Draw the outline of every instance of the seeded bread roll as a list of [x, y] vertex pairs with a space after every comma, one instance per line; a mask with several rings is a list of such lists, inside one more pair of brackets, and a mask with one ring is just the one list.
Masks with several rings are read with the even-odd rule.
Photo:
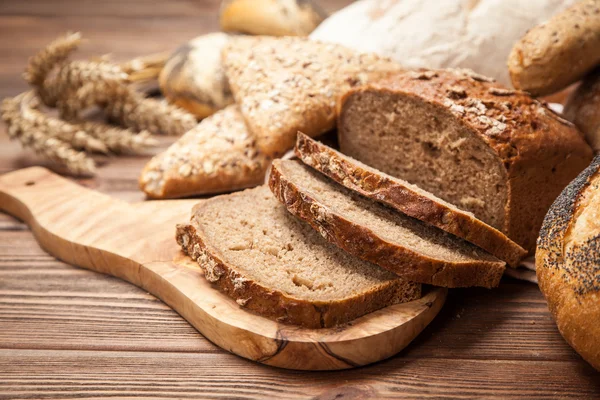
[[558, 91], [579, 80], [600, 63], [600, 0], [582, 0], [552, 18], [548, 21], [528, 31], [522, 39], [515, 44], [508, 59], [508, 66], [513, 84], [516, 88], [530, 92], [533, 96], [547, 95]]
[[249, 131], [255, 135], [259, 146], [265, 154], [274, 157], [280, 156], [294, 146], [297, 131], [301, 131], [312, 137], [318, 136], [334, 128], [336, 121], [336, 101], [342, 93], [352, 87], [394, 71], [402, 70], [397, 64], [373, 54], [360, 54], [339, 45], [324, 44], [304, 38], [292, 37], [279, 38], [255, 37], [243, 42], [230, 42], [223, 51], [223, 63], [235, 101], [239, 106]]
[[345, 187], [397, 210], [409, 216], [432, 225], [474, 244], [515, 267], [527, 253], [524, 249], [496, 229], [475, 218], [473, 214], [462, 210], [426, 191], [405, 181], [386, 174], [349, 157], [299, 132], [296, 145], [295, 152], [300, 160]]
[[256, 35], [285, 36], [306, 36], [316, 28], [328, 15], [311, 0], [222, 0], [219, 18], [221, 29], [225, 32], [238, 32]]
[[299, 325], [309, 328], [327, 328], [341, 324], [386, 306], [418, 299], [421, 295], [421, 285], [407, 282], [376, 266], [353, 257], [327, 242], [309, 226], [293, 217], [277, 201], [266, 186], [214, 198], [195, 206], [190, 225], [178, 225], [177, 239], [184, 252], [196, 260], [204, 271], [206, 279], [235, 300], [241, 306], [282, 323]]
[[205, 119], [193, 129], [187, 132], [164, 152], [156, 156], [145, 166], [139, 181], [140, 187], [149, 197], [158, 199], [182, 197], [195, 195], [220, 193], [258, 185], [262, 183], [270, 161], [257, 147], [255, 138], [247, 130], [242, 117], [237, 106], [231, 105]]
[[505, 263], [467, 242], [424, 223], [365, 198], [343, 187], [296, 160], [275, 160], [271, 168], [269, 186], [274, 194], [292, 214], [307, 222], [327, 240], [355, 256], [383, 267], [410, 281], [446, 287], [457, 287], [480, 286], [490, 288], [498, 285], [505, 268]]
[[536, 268], [539, 285], [560, 332], [569, 344], [587, 361], [596, 369], [600, 371], [600, 291], [600, 156], [597, 156], [589, 167], [567, 186], [553, 204], [544, 221], [540, 234], [536, 255]]
[[575, 124], [584, 134], [587, 141], [596, 152], [600, 151], [600, 68], [597, 68], [594, 72], [587, 76], [570, 96], [565, 105], [564, 112], [564, 116]]
[[501, 231], [527, 250], [533, 251], [541, 223], [552, 202], [564, 187], [588, 165], [592, 157], [592, 151], [574, 126], [525, 93], [507, 89], [469, 70], [430, 70], [400, 74], [388, 79], [350, 91], [342, 98], [338, 124], [340, 148], [343, 153], [381, 171], [405, 180], [473, 214], [479, 219]]

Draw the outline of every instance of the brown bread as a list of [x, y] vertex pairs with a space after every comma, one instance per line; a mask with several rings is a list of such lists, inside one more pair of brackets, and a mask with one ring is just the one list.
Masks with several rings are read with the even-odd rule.
[[273, 196], [265, 185], [237, 193], [211, 198], [194, 207], [191, 223], [177, 227], [177, 239], [184, 252], [196, 260], [205, 272], [205, 277], [219, 289], [236, 300], [239, 305], [266, 317], [285, 323], [312, 328], [333, 327], [387, 306], [421, 298], [421, 285], [407, 282], [377, 266], [360, 260], [328, 243], [309, 226], [291, 215]]
[[342, 152], [372, 167], [416, 185], [473, 214], [479, 219], [501, 231], [527, 250], [532, 251], [544, 216], [557, 195], [591, 161], [592, 151], [575, 127], [523, 92], [510, 90], [468, 70], [430, 70], [402, 74], [349, 91], [341, 101], [338, 124], [339, 141]]
[[524, 249], [496, 229], [475, 218], [473, 214], [462, 210], [426, 191], [401, 179], [393, 177], [368, 166], [341, 153], [299, 132], [295, 152], [301, 161], [319, 171], [343, 186], [371, 199], [387, 205], [409, 216], [425, 222], [470, 242], [485, 250], [498, 258], [507, 262], [511, 266], [515, 266], [527, 253]]
[[269, 185], [274, 194], [292, 214], [307, 222], [326, 239], [349, 253], [387, 269], [410, 281], [449, 287], [481, 286], [490, 288], [497, 286], [505, 268], [505, 263], [467, 242], [443, 231], [381, 205], [343, 187], [296, 160], [276, 160], [272, 163]]

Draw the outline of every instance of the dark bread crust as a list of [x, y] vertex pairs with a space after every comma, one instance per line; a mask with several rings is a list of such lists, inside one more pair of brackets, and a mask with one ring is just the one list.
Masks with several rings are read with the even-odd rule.
[[331, 148], [299, 132], [297, 138], [295, 153], [304, 163], [314, 168], [344, 186], [359, 193], [364, 196], [387, 205], [409, 216], [423, 221], [466, 240], [489, 252], [514, 267], [527, 253], [524, 249], [496, 229], [475, 218], [472, 214], [450, 207], [432, 194], [428, 196], [417, 192], [405, 181], [398, 179], [372, 169], [366, 169], [363, 164], [346, 156]]
[[332, 211], [326, 206], [320, 203], [307, 192], [286, 177], [280, 165], [282, 160], [274, 160], [269, 177], [269, 186], [277, 199], [281, 201], [292, 214], [307, 222], [327, 240], [355, 256], [378, 265], [410, 281], [451, 288], [460, 287], [480, 286], [490, 288], [498, 286], [506, 265], [501, 261], [488, 261], [453, 263], [434, 259], [385, 240], [366, 227], [357, 224]]
[[587, 361], [596, 369], [600, 370], [600, 298], [600, 232], [586, 232], [588, 239], [571, 251], [565, 253], [565, 243], [572, 232], [575, 214], [580, 210], [580, 201], [590, 186], [591, 180], [600, 173], [600, 156], [597, 156], [588, 168], [566, 187], [551, 207], [545, 219], [541, 230], [536, 253], [536, 268], [539, 286], [547, 301], [548, 305], [561, 333], [568, 343]]
[[[421, 285], [410, 283], [400, 279], [387, 282], [367, 292], [357, 293], [352, 297], [333, 301], [311, 301], [295, 298], [279, 290], [267, 287], [250, 279], [225, 260], [221, 252], [207, 241], [201, 226], [193, 223], [177, 225], [176, 238], [184, 253], [196, 261], [205, 273], [205, 278], [223, 292], [234, 299], [238, 304], [263, 316], [281, 323], [297, 325], [308, 328], [327, 328], [337, 326], [374, 311], [397, 303], [415, 300], [421, 297]], [[203, 207], [207, 202], [220, 201], [218, 197], [207, 200], [196, 207]], [[233, 195], [243, 195], [243, 192]]]
[[[524, 92], [507, 89], [487, 78], [466, 70], [429, 70], [401, 74], [348, 91], [338, 104], [339, 110], [338, 129], [342, 151], [346, 134], [343, 130], [346, 107], [355, 95], [366, 92], [379, 94], [388, 93], [398, 97], [407, 96], [420, 99], [444, 110], [481, 139], [492, 149], [507, 172], [506, 180], [508, 199], [504, 209], [503, 225], [500, 230], [527, 250], [532, 252], [546, 211], [563, 188], [587, 166], [593, 157], [592, 151], [573, 124], [561, 118], [541, 103]], [[485, 113], [476, 111], [481, 105], [485, 107]]]

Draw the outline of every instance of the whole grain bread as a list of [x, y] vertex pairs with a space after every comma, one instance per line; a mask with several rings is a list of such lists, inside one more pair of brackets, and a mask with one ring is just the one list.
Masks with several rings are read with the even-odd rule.
[[564, 112], [564, 116], [575, 124], [584, 134], [587, 141], [596, 152], [600, 151], [600, 66], [586, 77], [577, 88], [569, 97], [565, 105]]
[[592, 157], [592, 151], [574, 126], [525, 93], [505, 88], [489, 79], [467, 70], [425, 70], [401, 74], [349, 91], [340, 102], [338, 129], [340, 148], [343, 153], [379, 170], [412, 183], [473, 214], [479, 219], [504, 233], [527, 250], [533, 251], [541, 223], [550, 205], [563, 188], [588, 165]]
[[349, 88], [401, 69], [396, 63], [373, 54], [361, 54], [338, 45], [326, 44], [300, 37], [253, 37], [241, 43], [233, 41], [227, 44], [222, 52], [224, 66], [231, 90], [251, 133], [255, 135], [259, 146], [265, 154], [273, 157], [280, 156], [293, 147], [297, 130], [301, 130], [313, 138], [334, 128], [336, 121], [336, 102], [339, 96]]
[[548, 21], [528, 31], [514, 46], [508, 58], [508, 66], [512, 82], [516, 88], [527, 91], [536, 96], [551, 94], [558, 91], [579, 80], [600, 63], [600, 0], [581, 0], [565, 10], [555, 15]]
[[539, 285], [560, 332], [570, 345], [587, 361], [596, 369], [600, 371], [600, 293], [600, 156], [597, 156], [589, 167], [565, 188], [549, 210], [541, 230], [536, 255], [536, 268]]
[[145, 167], [139, 180], [140, 188], [151, 198], [170, 198], [204, 194], [220, 193], [262, 184], [270, 160], [257, 148], [255, 138], [248, 131], [237, 106], [231, 105], [205, 119], [196, 127], [186, 133], [164, 152], [154, 157]]
[[266, 185], [241, 192], [212, 198], [194, 207], [191, 224], [177, 226], [177, 239], [184, 252], [196, 260], [204, 271], [205, 278], [243, 307], [280, 322], [312, 328], [333, 327], [387, 306], [420, 298], [422, 285], [407, 282], [382, 268], [355, 258], [327, 242], [309, 226], [294, 217], [275, 199]]
[[343, 186], [371, 199], [387, 205], [409, 216], [430, 224], [476, 245], [512, 266], [516, 266], [527, 253], [523, 248], [508, 238], [501, 232], [474, 217], [472, 213], [464, 211], [426, 191], [401, 179], [396, 178], [370, 167], [339, 152], [299, 132], [296, 144], [295, 153], [301, 161], [327, 176]]
[[448, 287], [482, 286], [490, 288], [498, 285], [506, 264], [468, 242], [365, 198], [325, 177], [297, 160], [274, 160], [271, 169], [269, 183], [271, 190], [292, 214], [307, 222], [326, 239], [349, 253], [387, 269], [410, 281]]

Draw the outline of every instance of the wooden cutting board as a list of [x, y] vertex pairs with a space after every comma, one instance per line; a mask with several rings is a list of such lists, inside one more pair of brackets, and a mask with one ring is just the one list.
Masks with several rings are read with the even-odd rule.
[[174, 237], [176, 223], [188, 222], [192, 206], [199, 200], [152, 201], [135, 204], [130, 204], [82, 187], [43, 168], [33, 167], [0, 176], [0, 209], [26, 222], [30, 227], [41, 246], [52, 255], [66, 262], [123, 279], [155, 295], [176, 311], [209, 340], [226, 350], [238, 355], [261, 363], [284, 368], [310, 370], [332, 370], [349, 368], [369, 364], [392, 356], [408, 345], [431, 321], [443, 306], [447, 291], [440, 288], [428, 288], [420, 300], [388, 307], [357, 319], [344, 326], [328, 329], [307, 329], [280, 324], [247, 311], [228, 297], [213, 288], [203, 277], [202, 271], [197, 264], [181, 253]]

